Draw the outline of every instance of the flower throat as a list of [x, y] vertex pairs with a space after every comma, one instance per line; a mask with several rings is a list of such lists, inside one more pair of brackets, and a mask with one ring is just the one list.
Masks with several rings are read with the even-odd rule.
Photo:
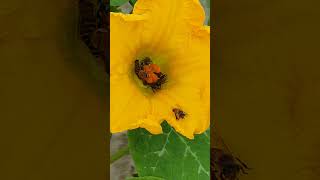
[[135, 73], [140, 80], [142, 81], [145, 86], [147, 86], [151, 87], [152, 91], [155, 92], [158, 90], [160, 90], [163, 83], [164, 84], [167, 80], [167, 75], [161, 72], [160, 68], [158, 65], [154, 64], [153, 63], [149, 57], [147, 57], [141, 60], [135, 60]]

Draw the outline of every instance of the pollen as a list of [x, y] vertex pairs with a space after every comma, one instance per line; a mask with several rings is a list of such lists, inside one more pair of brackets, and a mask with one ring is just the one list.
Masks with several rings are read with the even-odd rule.
[[136, 60], [135, 63], [135, 72], [138, 77], [143, 83], [145, 85], [149, 86], [154, 92], [157, 90], [161, 89], [161, 85], [166, 82], [166, 75], [161, 72], [161, 68], [156, 64], [153, 64], [153, 63], [149, 57], [147, 57], [142, 60]]
[[158, 65], [154, 64], [150, 64], [149, 66], [150, 70], [154, 72], [155, 73], [160, 73], [161, 71], [160, 72], [160, 67]]

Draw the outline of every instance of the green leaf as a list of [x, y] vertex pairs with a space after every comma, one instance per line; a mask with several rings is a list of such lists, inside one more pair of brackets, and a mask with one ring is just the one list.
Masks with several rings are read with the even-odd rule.
[[135, 4], [137, 0], [129, 0], [130, 4], [133, 5]]
[[137, 172], [138, 172], [139, 176], [152, 176], [161, 177], [167, 180], [193, 180], [197, 179], [202, 180], [210, 180], [210, 130], [208, 130], [204, 133], [200, 135], [195, 135], [194, 140], [190, 140], [179, 134], [165, 122], [162, 124], [163, 130], [163, 134], [157, 135], [153, 135], [144, 129], [140, 128], [128, 131], [128, 136], [130, 152], [135, 163]]
[[143, 177], [131, 177], [125, 179], [127, 180], [163, 180], [165, 179], [161, 178], [150, 176], [147, 176]]
[[120, 6], [128, 2], [130, 0], [111, 0], [110, 2], [110, 6]]
[[121, 12], [121, 11], [118, 6], [110, 6], [110, 11], [113, 12]]

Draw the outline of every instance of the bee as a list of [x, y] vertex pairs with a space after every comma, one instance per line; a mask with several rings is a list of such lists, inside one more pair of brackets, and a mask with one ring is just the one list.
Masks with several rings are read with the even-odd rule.
[[177, 121], [178, 120], [183, 119], [186, 115], [186, 113], [180, 109], [176, 108], [173, 108], [172, 110], [174, 113]]
[[138, 77], [139, 77], [139, 71], [140, 73], [141, 69], [142, 71], [144, 66], [152, 64], [152, 62], [150, 58], [148, 57], [144, 58], [142, 61], [141, 59], [141, 63], [138, 59], [136, 60], [135, 61], [135, 72]]
[[160, 78], [154, 83], [150, 84], [151, 89], [152, 87], [153, 92], [157, 92], [156, 91], [161, 89], [162, 85], [167, 82], [167, 75], [160, 72], [161, 73], [154, 73]]
[[139, 78], [139, 74], [140, 70], [142, 70], [141, 64], [140, 64], [139, 60], [135, 60], [135, 67], [134, 71], [135, 69], [135, 73]]
[[224, 143], [221, 137], [219, 140], [214, 142], [220, 142], [223, 147], [225, 150], [215, 147], [211, 148], [211, 156], [212, 158], [210, 164], [213, 171], [212, 175], [214, 180], [238, 180], [240, 174], [249, 174], [245, 171], [251, 169], [243, 162], [238, 158], [234, 156], [228, 148]]
[[167, 79], [167, 75], [160, 72], [159, 73], [155, 73], [159, 78], [160, 81], [161, 79], [161, 83], [165, 83]]
[[224, 152], [222, 149], [215, 148], [211, 148], [212, 156], [214, 160], [213, 164], [214, 173], [215, 177], [219, 177], [220, 179], [221, 180], [238, 180], [240, 172], [244, 174], [249, 174], [245, 171], [249, 169], [250, 169], [249, 167], [238, 158], [233, 156], [232, 154]]
[[145, 57], [142, 61], [141, 65], [143, 66], [152, 64], [152, 62], [150, 58], [149, 57]]

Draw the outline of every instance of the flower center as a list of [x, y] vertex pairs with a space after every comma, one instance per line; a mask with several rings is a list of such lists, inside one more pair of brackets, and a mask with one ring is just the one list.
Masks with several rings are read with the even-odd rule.
[[153, 63], [149, 57], [147, 57], [141, 60], [135, 60], [135, 73], [140, 80], [142, 81], [145, 86], [149, 86], [153, 91], [154, 92], [161, 89], [162, 84], [164, 84], [167, 80], [167, 75], [161, 72], [160, 68], [158, 65], [154, 64]]

